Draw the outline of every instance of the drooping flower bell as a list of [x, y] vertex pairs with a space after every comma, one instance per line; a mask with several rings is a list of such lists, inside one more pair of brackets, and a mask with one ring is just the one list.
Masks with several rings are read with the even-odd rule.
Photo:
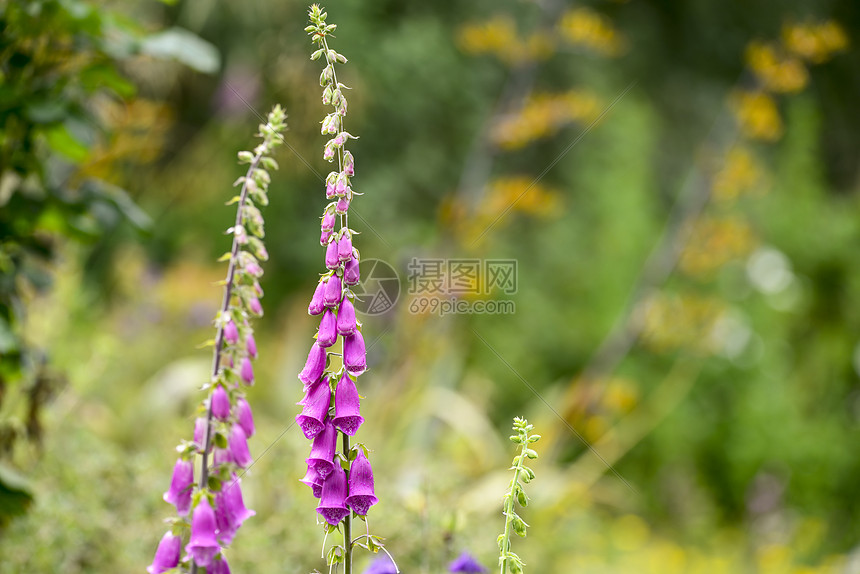
[[215, 559], [211, 567], [212, 568], [207, 569], [207, 574], [231, 574], [229, 566], [225, 558], [222, 556], [219, 558]]
[[223, 326], [223, 335], [226, 342], [230, 344], [235, 344], [238, 340], [239, 335], [237, 326], [231, 319]]
[[335, 393], [335, 416], [332, 421], [333, 425], [345, 434], [349, 436], [354, 436], [364, 419], [360, 414], [360, 403], [359, 394], [355, 384], [346, 372], [344, 372], [337, 385]]
[[331, 309], [326, 309], [321, 320], [317, 336], [317, 344], [322, 347], [326, 348], [331, 346], [336, 342], [337, 338], [336, 319], [334, 314]]
[[316, 342], [311, 347], [305, 366], [298, 376], [298, 377], [304, 384], [307, 387], [318, 381], [324, 370], [326, 365], [326, 350]]
[[353, 156], [350, 151], [346, 150], [344, 153], [344, 172], [347, 176], [351, 177], [355, 175], [354, 168], [354, 160]]
[[324, 295], [324, 304], [328, 307], [336, 307], [341, 300], [342, 290], [340, 277], [336, 275], [332, 275], [328, 281]]
[[364, 453], [363, 449], [359, 448], [357, 457], [351, 464], [349, 476], [349, 495], [346, 499], [346, 504], [359, 515], [365, 516], [371, 506], [376, 504], [379, 501], [374, 492], [374, 481], [372, 468]]
[[333, 232], [330, 230], [321, 230], [320, 237], [320, 246], [327, 246], [332, 238]]
[[253, 436], [255, 432], [255, 426], [252, 411], [248, 402], [243, 398], [239, 398], [236, 405], [237, 421], [239, 425], [245, 433], [245, 435], [249, 438]]
[[243, 357], [240, 367], [240, 376], [244, 383], [248, 385], [253, 385], [254, 381], [254, 375], [252, 363], [248, 357]]
[[253, 459], [248, 448], [247, 437], [241, 426], [238, 423], [233, 425], [228, 440], [228, 448], [232, 461], [242, 468], [246, 468], [253, 463]]
[[188, 514], [191, 506], [193, 477], [194, 472], [193, 467], [193, 462], [188, 460], [184, 460], [180, 458], [176, 461], [171, 480], [169, 490], [164, 493], [163, 498], [166, 502], [175, 506], [178, 514], [183, 516]]
[[351, 335], [356, 331], [357, 325], [354, 305], [348, 297], [344, 295], [339, 306], [338, 310], [336, 323], [337, 333], [343, 336]]
[[350, 286], [357, 285], [360, 281], [360, 275], [359, 262], [356, 249], [355, 248], [351, 259], [345, 263], [344, 270], [344, 282]]
[[218, 537], [222, 544], [227, 545], [231, 543], [236, 532], [245, 520], [255, 515], [255, 511], [248, 509], [244, 503], [239, 478], [234, 474], [229, 482], [224, 484], [216, 496], [216, 522], [218, 529]]
[[331, 238], [327, 244], [325, 256], [325, 264], [328, 269], [333, 270], [339, 266], [338, 251], [338, 242], [336, 238]]
[[346, 475], [340, 464], [335, 464], [332, 471], [325, 479], [317, 511], [330, 525], [335, 526], [349, 514], [350, 512], [345, 503], [347, 495], [347, 486]]
[[365, 343], [360, 331], [356, 330], [353, 334], [344, 337], [343, 348], [343, 358], [346, 369], [352, 375], [357, 377], [366, 371], [366, 358]]
[[335, 465], [333, 461], [335, 454], [337, 443], [337, 431], [329, 419], [324, 422], [324, 429], [314, 438], [310, 454], [306, 461], [308, 465], [313, 467], [324, 481], [331, 472]]
[[323, 484], [323, 480], [312, 466], [308, 464], [306, 474], [300, 481], [311, 488], [315, 498], [320, 498]]
[[324, 301], [324, 295], [326, 288], [327, 281], [325, 277], [320, 279], [308, 307], [308, 313], [311, 315], [317, 315], [323, 312], [325, 308]]
[[449, 565], [449, 573], [479, 574], [487, 572], [487, 569], [482, 565], [472, 556], [468, 552], [464, 552]]
[[331, 209], [327, 209], [324, 213], [321, 223], [321, 231], [330, 231], [334, 230], [336, 219], [335, 213]]
[[[194, 444], [196, 445], [200, 452], [202, 452], [204, 448], [204, 444], [206, 437], [207, 418], [203, 417], [200, 417], [195, 420], [195, 425], [193, 439]], [[212, 446], [210, 443], [210, 451]]]
[[392, 560], [386, 555], [381, 555], [375, 560], [369, 566], [362, 574], [399, 574], [399, 572]]
[[211, 565], [214, 557], [219, 551], [220, 547], [216, 537], [216, 519], [215, 514], [207, 499], [204, 495], [193, 512], [190, 540], [185, 549], [197, 565], [206, 568]]
[[261, 317], [264, 313], [262, 305], [260, 301], [257, 297], [251, 297], [248, 303], [248, 307], [251, 313], [257, 317]]
[[219, 420], [226, 420], [230, 415], [230, 400], [227, 392], [223, 385], [218, 384], [216, 387], [211, 396], [211, 405], [212, 415]]
[[351, 234], [346, 230], [338, 241], [337, 249], [339, 261], [344, 262], [349, 260], [352, 255], [352, 245]]
[[347, 188], [346, 194], [338, 199], [335, 207], [336, 213], [341, 214], [346, 214], [349, 208], [351, 199], [351, 189]]
[[256, 359], [258, 355], [256, 343], [255, 339], [253, 334], [249, 334], [246, 340], [246, 350], [250, 358]]
[[331, 395], [327, 376], [318, 383], [312, 386], [308, 391], [305, 397], [299, 404], [303, 405], [302, 412], [296, 416], [296, 421], [306, 438], [312, 439], [321, 433], [325, 427], [325, 422], [329, 408]]
[[181, 538], [173, 535], [172, 532], [167, 532], [160, 541], [156, 551], [154, 559], [151, 565], [146, 569], [149, 574], [160, 574], [178, 566], [181, 553]]

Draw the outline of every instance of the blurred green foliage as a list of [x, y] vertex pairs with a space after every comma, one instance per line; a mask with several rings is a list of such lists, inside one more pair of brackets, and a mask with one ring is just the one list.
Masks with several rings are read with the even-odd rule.
[[[391, 1], [326, 5], [338, 29], [337, 49], [350, 58], [343, 81], [352, 87], [349, 132], [355, 133], [358, 246], [363, 256], [389, 260], [402, 274], [412, 256], [518, 259], [516, 314], [437, 317], [409, 314], [405, 298], [391, 314], [365, 319], [372, 368], [364, 388], [362, 441], [371, 448], [381, 501], [370, 518], [405, 571], [438, 572], [465, 547], [492, 567], [507, 469], [506, 426], [512, 415], [527, 416], [544, 435], [529, 512], [530, 534], [516, 548], [533, 572], [844, 572], [860, 539], [858, 333], [860, 318], [858, 180], [860, 57], [850, 46], [860, 29], [860, 7], [850, 2], [668, 3], [640, 0], [583, 5], [473, 2], [412, 3]], [[205, 381], [208, 357], [193, 346], [209, 337], [222, 270], [211, 262], [224, 251], [235, 151], [247, 147], [247, 130], [275, 100], [286, 105], [290, 127], [267, 213], [267, 315], [261, 323], [259, 380], [250, 397], [260, 427], [251, 447], [260, 458], [243, 484], [258, 515], [245, 525], [229, 555], [233, 570], [307, 572], [324, 564], [310, 549], [321, 543], [310, 495], [299, 483], [306, 444], [290, 425], [300, 396], [296, 377], [315, 326], [304, 310], [321, 265], [317, 223], [323, 200], [318, 72], [306, 53], [303, 3], [262, 1], [242, 5], [192, 2], [115, 4], [113, 10], [161, 29], [184, 28], [216, 45], [224, 66], [212, 77], [146, 58], [125, 64], [123, 77], [138, 87], [134, 110], [145, 122], [111, 122], [122, 138], [108, 138], [100, 166], [152, 216], [151, 234], [139, 243], [111, 241], [92, 250], [61, 243], [63, 262], [54, 294], [37, 298], [25, 331], [71, 380], [47, 414], [45, 453], [15, 461], [31, 474], [38, 496], [31, 514], [14, 522], [0, 541], [0, 572], [94, 572], [138, 570], [150, 560], [170, 507], [162, 502], [177, 440], [190, 437], [196, 386]], [[788, 94], [765, 89], [747, 51], [753, 41], [780, 43], [788, 24], [832, 20], [846, 31], [850, 49], [822, 63], [804, 59], [809, 85]], [[573, 92], [598, 100], [598, 110], [533, 107], [528, 141], [513, 149], [491, 139], [500, 118], [517, 118], [531, 97]], [[678, 253], [670, 272], [635, 292], [652, 253], [684, 208], [694, 213], [669, 245]], [[73, 138], [81, 122], [73, 101], [52, 125], [31, 122], [34, 141], [76, 152], [67, 137], [44, 135], [60, 126]], [[595, 376], [594, 357], [618, 324], [638, 326], [628, 347]], [[470, 51], [463, 39], [467, 26], [482, 27], [530, 57], [520, 61], [507, 50]], [[52, 224], [78, 239], [86, 208], [55, 196]], [[523, 382], [523, 378], [636, 489], [632, 493]], [[636, 84], [541, 179], [537, 190], [518, 191], [547, 169], [634, 80]], [[753, 139], [738, 118], [771, 121], [777, 113], [770, 139]], [[494, 221], [521, 192], [524, 197], [477, 243], [470, 225]], [[31, 196], [11, 193], [0, 220], [30, 222], [7, 209]], [[128, 167], [128, 150], [154, 149], [145, 165]], [[46, 174], [41, 197], [54, 198]], [[555, 37], [551, 49], [530, 39]], [[698, 212], [688, 207], [699, 196], [706, 198]], [[93, 272], [108, 282], [86, 282]]]

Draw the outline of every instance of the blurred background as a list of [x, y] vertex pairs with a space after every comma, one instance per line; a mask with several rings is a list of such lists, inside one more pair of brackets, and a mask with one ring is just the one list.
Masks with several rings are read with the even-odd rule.
[[[529, 537], [512, 543], [531, 573], [860, 573], [860, 210], [860, 57], [852, 47], [860, 30], [860, 4], [847, 0], [666, 3], [654, 0], [408, 2], [380, 0], [325, 4], [338, 30], [331, 46], [348, 57], [339, 79], [350, 87], [347, 124], [356, 161], [355, 242], [364, 260], [381, 259], [399, 278], [395, 285], [363, 263], [368, 296], [385, 291], [387, 303], [362, 314], [371, 370], [360, 380], [365, 422], [357, 438], [371, 449], [380, 504], [371, 511], [370, 524], [407, 573], [440, 573], [464, 549], [492, 570], [513, 445], [508, 440], [512, 416], [526, 416], [541, 435], [528, 509]], [[194, 413], [212, 358], [196, 346], [210, 337], [225, 267], [215, 261], [227, 248], [237, 151], [253, 147], [255, 127], [275, 102], [287, 108], [289, 127], [267, 206], [266, 316], [258, 322], [257, 384], [249, 391], [259, 430], [250, 444], [257, 461], [243, 484], [247, 503], [258, 512], [240, 532], [229, 555], [233, 571], [304, 573], [325, 568], [312, 493], [300, 483], [308, 444], [293, 423], [302, 389], [297, 379], [317, 324], [305, 310], [323, 263], [318, 224], [324, 200], [319, 63], [309, 60], [305, 4], [291, 0], [135, 2], [4, 0], [0, 29], [0, 572], [133, 572], [148, 565], [172, 508], [163, 501], [179, 440], [191, 438]], [[452, 276], [454, 263], [515, 262], [513, 285], [480, 273]], [[431, 262], [450, 273], [430, 293]], [[472, 312], [442, 312], [441, 302], [463, 301]]]

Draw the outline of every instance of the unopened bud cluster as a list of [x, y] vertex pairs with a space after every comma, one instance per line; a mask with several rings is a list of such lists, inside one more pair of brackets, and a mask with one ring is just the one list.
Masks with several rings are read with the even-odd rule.
[[[255, 432], [253, 414], [243, 391], [255, 381], [253, 362], [257, 357], [257, 347], [249, 319], [262, 316], [263, 291], [259, 282], [263, 272], [260, 262], [269, 258], [264, 245], [264, 222], [259, 207], [268, 204], [269, 170], [278, 168], [269, 154], [282, 140], [280, 133], [286, 128], [284, 111], [277, 105], [268, 116], [268, 123], [260, 126], [261, 143], [252, 151], [239, 152], [239, 162], [249, 164], [248, 172], [235, 183], [242, 189], [228, 204], [237, 203], [236, 223], [226, 231], [233, 237], [231, 250], [221, 258], [229, 262], [223, 302], [215, 321], [216, 337], [211, 343], [214, 347], [212, 378], [206, 388], [207, 396], [201, 403], [191, 442], [183, 441], [177, 448], [179, 455], [168, 490], [163, 499], [175, 506], [178, 516], [170, 520], [173, 528], [163, 536], [148, 572], [158, 574], [176, 568], [196, 570], [204, 567], [209, 574], [229, 574], [224, 549], [229, 546], [242, 523], [255, 513], [245, 507], [238, 474], [253, 463], [247, 441]], [[195, 462], [199, 456], [200, 464], [195, 483]]]
[[511, 441], [520, 446], [520, 452], [513, 459], [511, 468], [515, 472], [504, 498], [503, 511], [505, 518], [505, 532], [498, 536], [500, 574], [522, 574], [524, 563], [518, 555], [511, 551], [511, 536], [513, 532], [522, 537], [526, 536], [528, 526], [517, 513], [515, 509], [515, 503], [522, 507], [526, 507], [529, 501], [523, 485], [532, 481], [535, 477], [534, 471], [525, 464], [526, 460], [539, 458], [537, 452], [530, 447], [540, 439], [540, 435], [529, 435], [534, 427], [525, 419], [516, 416], [512, 429], [517, 433], [509, 437]]
[[[344, 130], [344, 118], [347, 113], [346, 86], [338, 82], [334, 64], [346, 62], [346, 58], [329, 48], [326, 38], [337, 26], [326, 23], [326, 13], [314, 4], [309, 11], [311, 24], [306, 29], [317, 49], [310, 57], [314, 60], [325, 58], [326, 65], [320, 77], [323, 104], [333, 108], [322, 121], [321, 133], [332, 137], [324, 146], [323, 157], [338, 167], [325, 178], [325, 195], [330, 201], [322, 213], [320, 242], [324, 249], [325, 268], [311, 299], [307, 312], [320, 318], [318, 331], [304, 367], [298, 376], [304, 386], [304, 398], [298, 403], [302, 409], [296, 420], [305, 437], [312, 442], [305, 476], [302, 480], [319, 500], [317, 511], [332, 528], [354, 512], [363, 517], [377, 501], [374, 491], [372, 470], [363, 447], [347, 448], [348, 440], [344, 440], [338, 453], [339, 436], [353, 437], [363, 422], [356, 380], [366, 369], [365, 344], [353, 303], [355, 296], [350, 288], [360, 283], [359, 252], [353, 245], [354, 231], [348, 227], [349, 206], [357, 194], [352, 187], [355, 165], [353, 154], [345, 147], [354, 136]], [[339, 348], [341, 361], [331, 360]]]

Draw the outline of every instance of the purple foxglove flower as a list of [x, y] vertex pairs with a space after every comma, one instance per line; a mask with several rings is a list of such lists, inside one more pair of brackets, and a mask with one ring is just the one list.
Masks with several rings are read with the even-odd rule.
[[483, 566], [473, 557], [469, 553], [464, 551], [460, 556], [449, 565], [449, 573], [459, 573], [478, 574], [487, 572], [487, 569]]
[[327, 376], [321, 381], [309, 389], [305, 397], [299, 404], [303, 405], [302, 412], [296, 416], [296, 421], [306, 438], [313, 439], [325, 429], [325, 423], [328, 412], [331, 399], [331, 393]]
[[344, 337], [343, 348], [343, 358], [346, 369], [349, 373], [356, 377], [360, 375], [366, 371], [366, 360], [365, 343], [360, 332], [357, 330], [351, 335]]
[[234, 344], [237, 343], [239, 337], [237, 325], [231, 320], [230, 320], [223, 326], [223, 336], [225, 341], [230, 344]]
[[[204, 416], [196, 419], [195, 423], [194, 436], [194, 441], [193, 441], [198, 448], [201, 453], [205, 447], [204, 443], [206, 438], [206, 434], [207, 420]], [[210, 443], [210, 452], [212, 447]]]
[[323, 300], [323, 296], [326, 288], [327, 281], [325, 278], [321, 278], [318, 283], [308, 307], [308, 313], [311, 315], [317, 315], [321, 313], [325, 307]]
[[263, 271], [259, 264], [254, 261], [246, 261], [244, 268], [245, 272], [255, 277], [259, 277], [263, 275]]
[[215, 448], [213, 452], [213, 466], [218, 467], [223, 464], [234, 463], [233, 458], [229, 448], [227, 449]]
[[249, 334], [246, 340], [246, 348], [248, 355], [252, 358], [256, 359], [258, 355], [256, 343], [253, 334]]
[[341, 279], [336, 275], [332, 275], [327, 284], [323, 299], [325, 306], [335, 308], [341, 300], [342, 292]]
[[343, 262], [351, 259], [353, 246], [352, 248], [351, 234], [348, 231], [343, 233], [342, 237], [339, 239], [337, 248], [338, 250], [338, 259]]
[[303, 383], [306, 388], [318, 381], [324, 370], [326, 365], [326, 350], [315, 342], [311, 348], [303, 370], [299, 373], [298, 377]]
[[170, 484], [169, 490], [164, 493], [163, 498], [165, 501], [176, 506], [178, 514], [185, 516], [189, 512], [191, 505], [193, 477], [193, 462], [181, 459], [176, 460]]
[[326, 246], [330, 241], [334, 232], [330, 230], [321, 230], [320, 241], [320, 246]]
[[379, 501], [374, 492], [374, 482], [372, 468], [364, 453], [363, 449], [359, 448], [358, 455], [351, 465], [349, 476], [349, 495], [346, 499], [346, 503], [354, 511], [361, 516], [365, 516], [371, 506], [376, 504]]
[[212, 415], [219, 420], [226, 420], [230, 415], [230, 400], [227, 391], [222, 385], [218, 385], [213, 392], [210, 400], [212, 401], [211, 408]]
[[250, 454], [247, 442], [247, 437], [242, 427], [238, 424], [234, 424], [228, 438], [228, 448], [232, 461], [242, 468], [246, 468], [253, 463], [253, 459]]
[[244, 398], [239, 398], [237, 402], [236, 408], [238, 423], [248, 438], [253, 436], [255, 432], [255, 426], [252, 411], [249, 404]]
[[151, 565], [147, 569], [148, 574], [160, 574], [178, 566], [181, 552], [181, 538], [173, 535], [172, 532], [167, 532], [160, 541], [156, 551], [154, 559]]
[[306, 475], [299, 481], [310, 487], [312, 489], [313, 497], [320, 498], [322, 490], [323, 480], [312, 466], [308, 464]]
[[353, 334], [356, 331], [357, 325], [354, 305], [346, 295], [344, 295], [339, 306], [337, 315], [336, 326], [338, 334], [345, 336]]
[[348, 515], [350, 511], [346, 506], [345, 501], [347, 494], [347, 487], [346, 476], [344, 471], [340, 464], [334, 464], [331, 473], [325, 478], [317, 511], [331, 525], [336, 525]]
[[346, 175], [351, 177], [354, 176], [354, 159], [351, 153], [348, 150], [344, 152], [344, 171]]
[[227, 545], [231, 543], [235, 534], [244, 521], [256, 514], [253, 510], [247, 509], [244, 503], [239, 478], [234, 474], [230, 482], [222, 485], [222, 489], [216, 494], [216, 524], [218, 528], [218, 537], [222, 544]]
[[338, 175], [335, 186], [335, 193], [338, 197], [345, 195], [347, 186], [347, 177], [345, 173], [342, 173]]
[[263, 309], [260, 300], [256, 297], [252, 297], [248, 303], [248, 308], [255, 316], [260, 317], [263, 315]]
[[231, 574], [229, 566], [226, 560], [223, 556], [214, 561], [211, 568], [207, 569], [207, 574]]
[[382, 555], [372, 562], [368, 568], [362, 574], [399, 574], [397, 568], [388, 556]]
[[313, 467], [324, 481], [336, 465], [332, 462], [336, 451], [337, 431], [330, 420], [326, 420], [323, 431], [314, 438], [310, 454], [306, 461], [308, 465]]
[[324, 153], [323, 158], [330, 161], [334, 158], [334, 148], [330, 141], [325, 147], [324, 149]]
[[360, 283], [360, 275], [359, 262], [356, 250], [353, 250], [353, 254], [351, 259], [345, 263], [344, 272], [344, 281], [346, 284], [351, 286]]
[[240, 370], [240, 374], [241, 378], [245, 384], [249, 385], [253, 385], [254, 381], [254, 375], [252, 363], [248, 357], [244, 357], [241, 362]]
[[349, 188], [347, 188], [347, 192], [344, 196], [339, 198], [336, 204], [335, 212], [339, 214], [344, 214], [348, 212], [349, 207], [351, 199], [351, 194]]
[[335, 196], [335, 184], [338, 173], [333, 171], [328, 174], [326, 181], [326, 197], [330, 199]]
[[326, 348], [332, 346], [337, 341], [336, 319], [334, 314], [330, 309], [326, 309], [321, 320], [317, 336], [317, 343], [322, 347]]
[[185, 550], [192, 558], [197, 565], [206, 568], [210, 567], [214, 557], [219, 551], [220, 547], [216, 538], [216, 519], [215, 514], [206, 497], [202, 497], [194, 510], [192, 518], [190, 542], [186, 545]]
[[338, 251], [338, 243], [336, 239], [332, 238], [328, 243], [326, 249], [325, 260], [325, 264], [327, 268], [332, 270], [337, 268], [339, 266]]
[[332, 424], [348, 436], [354, 436], [356, 432], [364, 420], [360, 413], [360, 404], [359, 395], [355, 384], [346, 372], [345, 372], [338, 382], [335, 394], [335, 416], [332, 420]]
[[333, 211], [327, 210], [322, 217], [321, 228], [322, 231], [333, 231], [336, 221], [336, 217]]
[[258, 297], [262, 297], [264, 296], [264, 292], [258, 281], [255, 280], [253, 284], [253, 288]]

